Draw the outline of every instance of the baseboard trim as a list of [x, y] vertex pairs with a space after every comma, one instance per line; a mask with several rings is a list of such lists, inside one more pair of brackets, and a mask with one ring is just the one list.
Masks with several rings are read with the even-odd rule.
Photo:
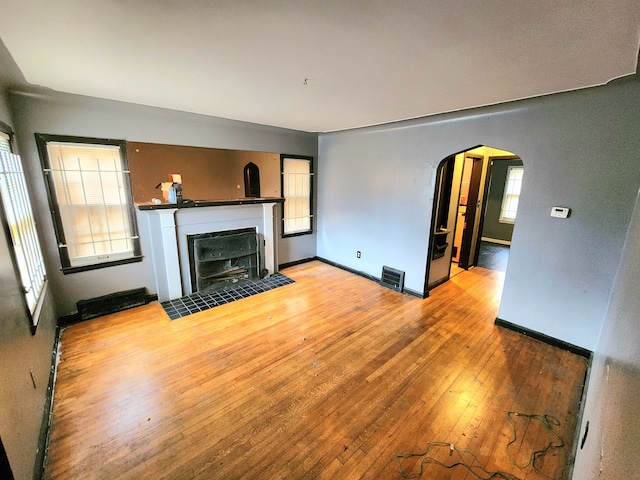
[[316, 257], [312, 257], [310, 258], [306, 258], [290, 262], [287, 262], [279, 265], [278, 268], [279, 270], [290, 267], [306, 263], [313, 261]]
[[404, 288], [403, 292], [420, 299], [425, 299], [429, 297], [429, 293], [427, 291], [426, 295], [420, 292], [415, 291], [411, 289], [405, 288]]
[[501, 240], [503, 239], [497, 239], [489, 237], [481, 237], [481, 240], [487, 242], [492, 243], [509, 246], [511, 245], [511, 241]]
[[61, 328], [67, 327], [77, 323], [81, 322], [82, 320], [79, 314], [77, 312], [72, 314], [71, 314], [60, 317], [58, 317], [57, 321], [57, 325], [60, 329]]
[[[344, 270], [348, 272], [362, 277], [380, 284], [381, 279], [372, 275], [366, 273], [338, 263], [332, 261], [324, 258], [316, 256], [314, 259], [335, 267]], [[419, 292], [406, 288], [404, 288], [402, 293], [405, 293], [412, 296], [422, 299], [426, 298], [429, 295], [426, 296]]]
[[53, 346], [50, 372], [43, 410], [43, 417], [39, 436], [34, 469], [34, 480], [41, 480], [44, 476], [45, 461], [50, 439], [51, 423], [53, 410], [55, 379], [56, 381], [60, 341], [62, 329], [57, 325]]
[[154, 301], [158, 301], [158, 295], [156, 294], [146, 294], [145, 297], [145, 305], [150, 303]]
[[593, 352], [585, 348], [577, 346], [572, 344], [536, 331], [520, 326], [499, 318], [496, 318], [494, 323], [498, 326], [508, 329], [551, 345], [581, 356], [589, 360], [591, 360]]
[[380, 282], [380, 278], [374, 276], [358, 270], [352, 268], [332, 261], [322, 257], [316, 256], [314, 259], [322, 262], [337, 268], [344, 270], [348, 272], [362, 277], [378, 283]]
[[428, 285], [428, 287], [427, 287], [429, 291], [445, 283], [450, 280], [450, 276], [448, 274], [447, 276], [440, 279]]

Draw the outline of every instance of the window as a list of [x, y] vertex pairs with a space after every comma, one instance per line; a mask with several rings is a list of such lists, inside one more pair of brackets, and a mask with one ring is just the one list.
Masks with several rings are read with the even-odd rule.
[[69, 137], [36, 134], [37, 141], [49, 192], [49, 196], [63, 272], [70, 273], [138, 261], [141, 257], [130, 184], [129, 172], [124, 141]]
[[509, 166], [507, 170], [504, 193], [500, 213], [499, 221], [503, 223], [514, 223], [516, 218], [524, 170], [523, 166]]
[[312, 181], [313, 175], [312, 158], [287, 155], [281, 155], [282, 189], [282, 194], [285, 200], [283, 218], [283, 237], [311, 233], [313, 228], [312, 221], [313, 217], [312, 208]]
[[46, 283], [46, 275], [42, 253], [26, 185], [25, 176], [20, 157], [12, 153], [11, 144], [11, 131], [6, 125], [0, 124], [0, 188], [2, 203], [1, 216], [11, 250], [12, 260], [22, 286], [22, 292], [26, 310], [31, 322], [32, 331], [35, 331], [44, 296]]

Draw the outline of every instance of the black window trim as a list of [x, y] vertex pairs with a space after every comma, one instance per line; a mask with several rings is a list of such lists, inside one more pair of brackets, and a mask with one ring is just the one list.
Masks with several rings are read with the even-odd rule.
[[284, 232], [284, 225], [285, 221], [284, 214], [284, 202], [282, 207], [281, 236], [283, 238], [287, 238], [313, 234], [314, 232], [314, 219], [315, 215], [314, 210], [314, 157], [310, 156], [284, 154], [280, 154], [281, 194], [286, 203], [286, 198], [284, 194], [284, 159], [291, 159], [308, 160], [310, 165], [310, 189], [309, 193], [310, 207], [310, 228], [304, 231], [286, 234]]
[[133, 247], [134, 255], [130, 258], [79, 266], [71, 266], [67, 249], [61, 246], [66, 244], [62, 221], [58, 208], [58, 204], [52, 179], [46, 172], [51, 167], [47, 151], [47, 142], [56, 142], [79, 143], [119, 146], [124, 170], [128, 172], [129, 168], [126, 147], [126, 140], [48, 134], [34, 133], [43, 171], [48, 200], [61, 262], [61, 270], [64, 275], [138, 262], [142, 261], [142, 257], [137, 222], [129, 174], [124, 176], [125, 191], [133, 241]]

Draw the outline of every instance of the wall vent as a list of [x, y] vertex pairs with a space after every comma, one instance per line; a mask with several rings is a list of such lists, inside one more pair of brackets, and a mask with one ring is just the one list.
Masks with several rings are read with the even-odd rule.
[[81, 320], [86, 320], [143, 305], [146, 303], [146, 288], [139, 288], [110, 294], [92, 299], [77, 301], [78, 314]]
[[405, 272], [385, 266], [383, 266], [381, 280], [380, 284], [384, 286], [402, 293], [404, 286], [404, 280]]

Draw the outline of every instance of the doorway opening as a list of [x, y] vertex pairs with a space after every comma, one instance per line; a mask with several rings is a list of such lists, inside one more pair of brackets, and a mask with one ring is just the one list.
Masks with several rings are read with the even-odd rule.
[[482, 145], [447, 156], [439, 165], [436, 178], [426, 285], [427, 292], [460, 273], [476, 266], [493, 270], [506, 271], [514, 224], [516, 219], [519, 196], [524, 170], [523, 162], [517, 154], [496, 148]]

